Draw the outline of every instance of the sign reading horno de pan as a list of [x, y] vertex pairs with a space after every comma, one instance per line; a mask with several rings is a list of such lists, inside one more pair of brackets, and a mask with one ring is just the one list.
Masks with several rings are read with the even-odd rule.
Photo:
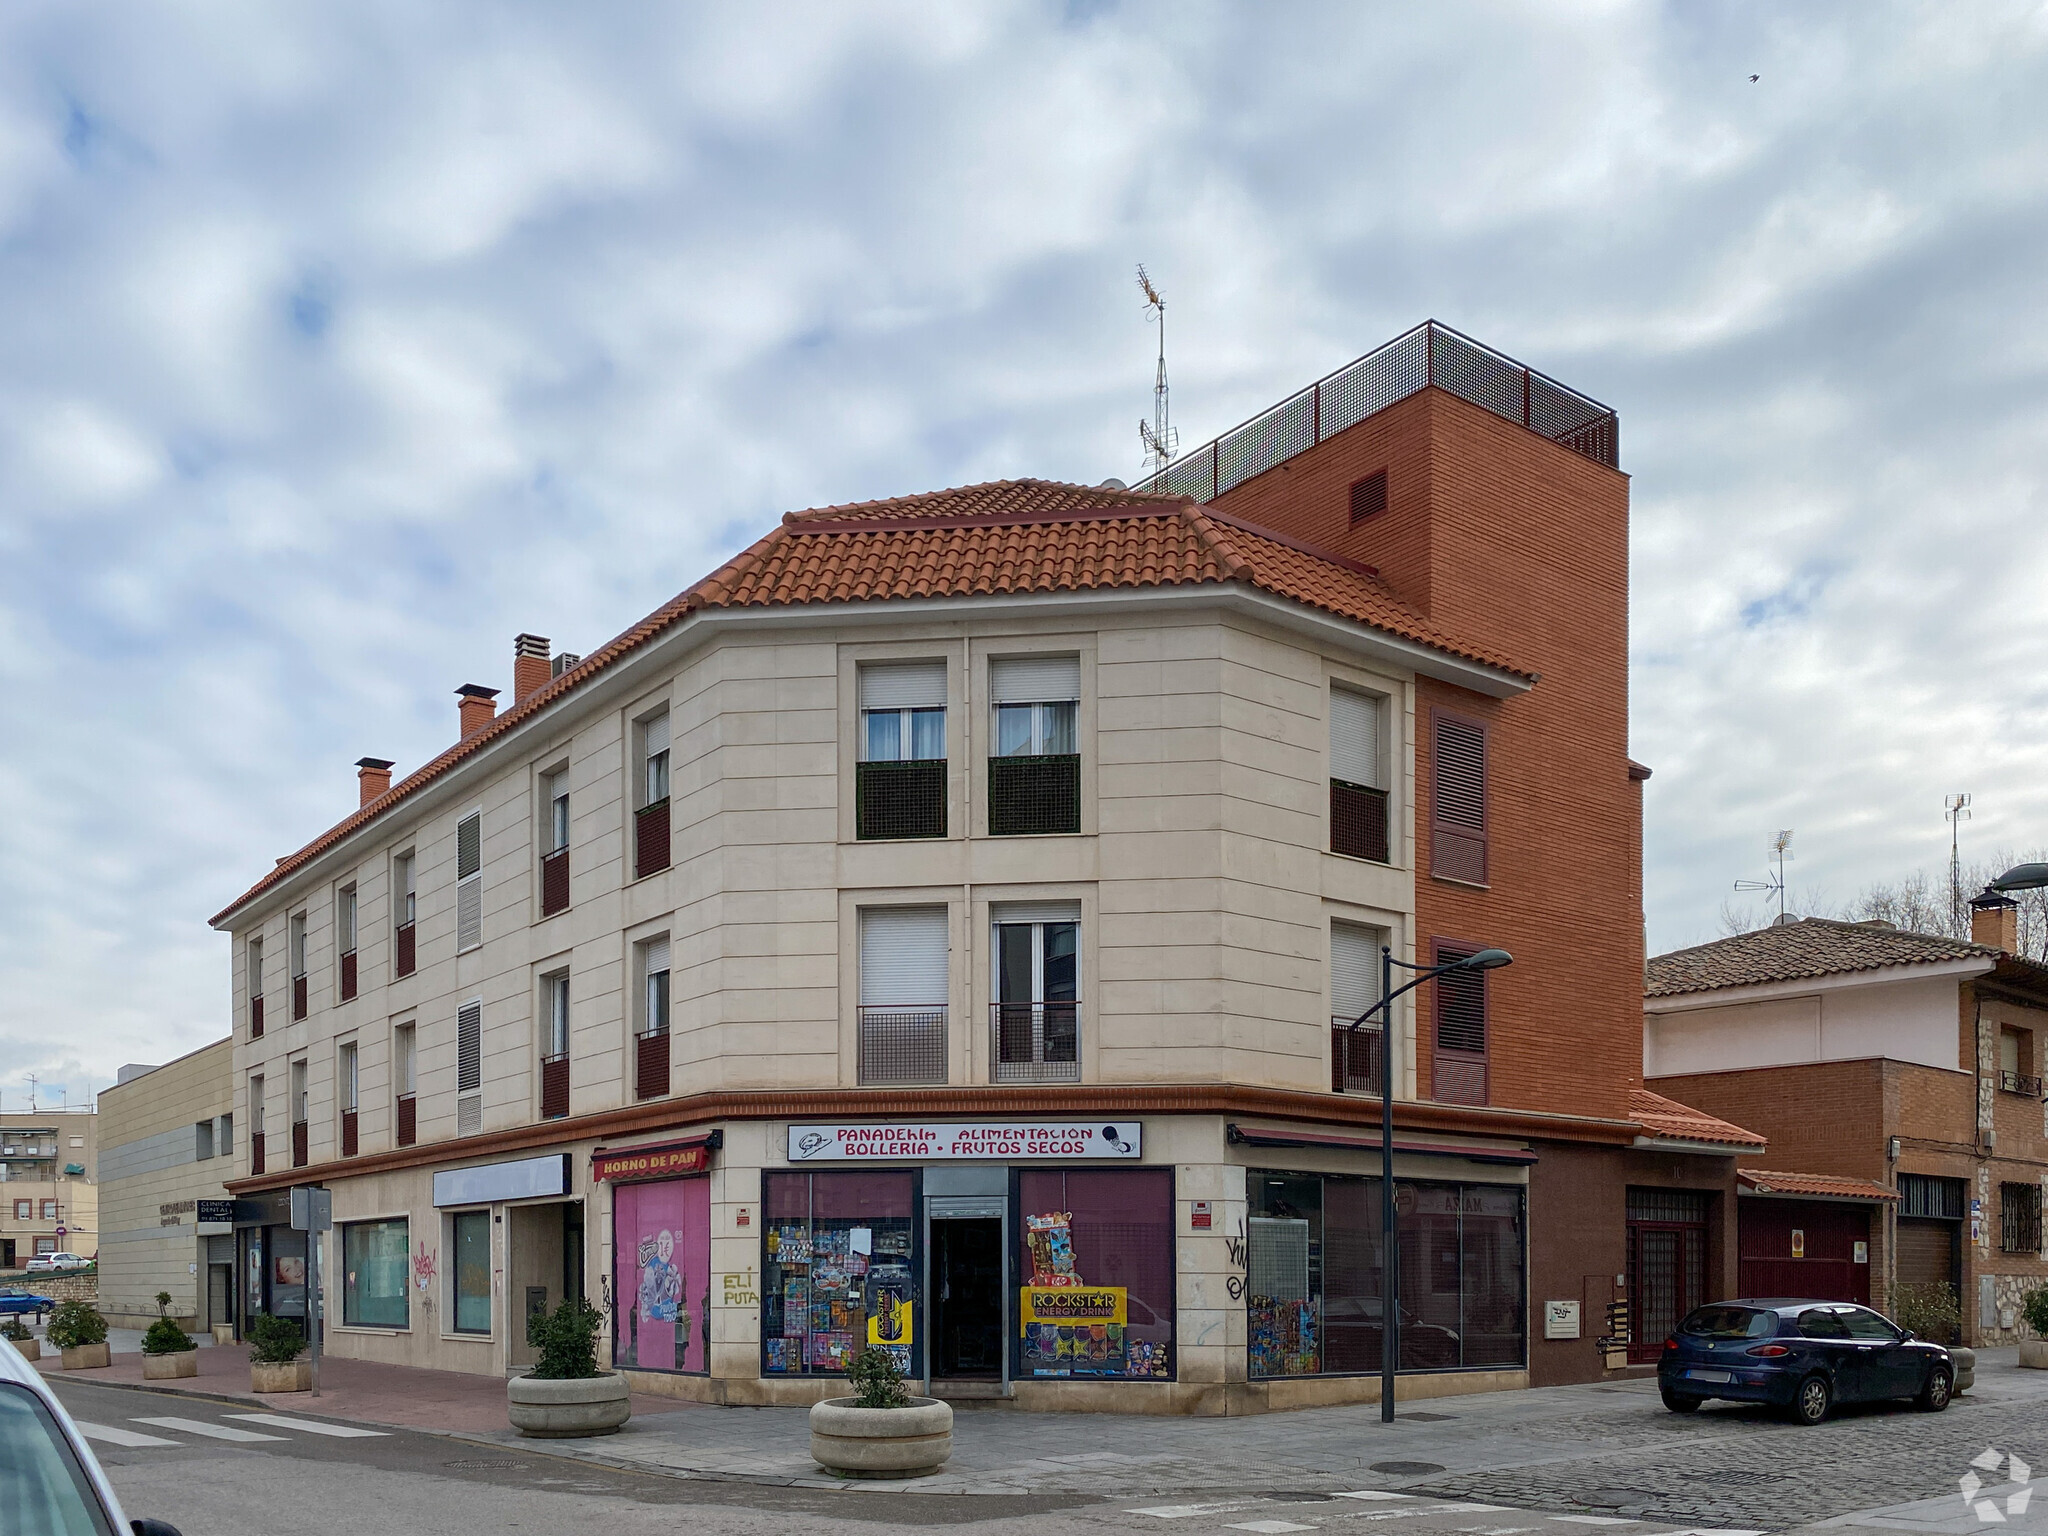
[[898, 1123], [851, 1125], [790, 1125], [788, 1133], [788, 1156], [791, 1162], [1004, 1159], [1138, 1159], [1142, 1133], [1138, 1122], [1090, 1123]]

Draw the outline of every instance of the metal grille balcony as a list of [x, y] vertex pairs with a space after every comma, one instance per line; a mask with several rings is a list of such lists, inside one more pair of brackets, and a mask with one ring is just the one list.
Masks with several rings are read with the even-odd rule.
[[396, 1144], [402, 1147], [415, 1145], [417, 1137], [417, 1107], [415, 1095], [411, 1093], [398, 1095], [396, 1102]]
[[308, 979], [304, 974], [293, 978], [292, 985], [293, 1007], [293, 1019], [296, 1021], [306, 1019], [308, 1011]]
[[993, 1082], [1079, 1082], [1078, 1041], [1079, 1002], [1058, 1001], [1033, 1003], [999, 1003], [991, 1005]]
[[859, 1009], [858, 1034], [858, 1080], [861, 1085], [889, 1086], [945, 1084], [948, 1080], [948, 1046], [947, 1011], [944, 1007], [904, 1008], [864, 1006]]
[[636, 879], [670, 868], [672, 853], [670, 801], [666, 798], [644, 807], [635, 814], [635, 861]]
[[1999, 1087], [2005, 1092], [2037, 1099], [2043, 1097], [2043, 1077], [2002, 1070], [1999, 1075]]
[[307, 1121], [294, 1121], [291, 1126], [291, 1144], [292, 1166], [296, 1168], [307, 1166], [309, 1159], [309, 1129]]
[[404, 977], [412, 975], [416, 968], [416, 945], [415, 924], [408, 922], [397, 926], [395, 930], [395, 952], [394, 977]]
[[543, 856], [541, 868], [541, 912], [543, 916], [550, 916], [567, 908], [570, 904], [569, 865], [569, 850], [562, 847]]
[[358, 1151], [358, 1112], [353, 1109], [346, 1109], [341, 1113], [340, 1136], [341, 1156], [346, 1157], [355, 1157]]
[[344, 1002], [352, 1000], [357, 996], [358, 988], [357, 952], [352, 950], [343, 953], [340, 957], [340, 971], [339, 994], [340, 1000]]
[[635, 1084], [637, 1097], [643, 1099], [667, 1095], [671, 1087], [670, 1036], [667, 1030], [636, 1036]]
[[250, 1133], [251, 1176], [262, 1175], [265, 1171], [265, 1134], [259, 1131]]
[[1389, 859], [1388, 794], [1384, 791], [1333, 779], [1330, 783], [1331, 851], [1348, 856], [1382, 862]]
[[1080, 829], [1080, 760], [1077, 755], [995, 756], [989, 760], [988, 823], [991, 836], [1004, 836], [1079, 833]]
[[249, 1004], [250, 1034], [252, 1039], [261, 1038], [264, 1032], [264, 997], [259, 994], [252, 997]]
[[1353, 1019], [1332, 1017], [1332, 1087], [1335, 1092], [1380, 1095], [1381, 1033], [1377, 1028], [1350, 1029]]
[[565, 1117], [569, 1112], [570, 1090], [569, 1056], [565, 1053], [542, 1057], [541, 1064], [540, 1114], [544, 1118]]
[[856, 835], [863, 840], [934, 838], [946, 836], [946, 759], [863, 762], [856, 766]]

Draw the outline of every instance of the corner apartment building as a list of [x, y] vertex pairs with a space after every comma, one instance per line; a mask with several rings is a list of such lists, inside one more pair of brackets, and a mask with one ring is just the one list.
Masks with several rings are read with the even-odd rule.
[[40, 1110], [0, 1115], [0, 1271], [23, 1268], [33, 1256], [63, 1251], [92, 1256], [98, 1245], [98, 1192], [94, 1177], [97, 1144], [96, 1115], [90, 1110]]
[[2019, 1297], [2048, 1280], [2048, 1249], [2040, 1213], [2048, 1186], [2048, 1104], [2044, 1104], [2042, 1053], [2048, 1046], [2048, 968], [2020, 957], [2013, 902], [1988, 892], [1973, 903], [1973, 943], [1899, 930], [1888, 924], [1798, 920], [1652, 959], [1648, 971], [1644, 1057], [1650, 1086], [1711, 1110], [1737, 1115], [1769, 1139], [1769, 1153], [1746, 1155], [1738, 1175], [1740, 1270], [1745, 1293], [1791, 1293], [1893, 1306], [1901, 1285], [1949, 1284], [1961, 1304], [1965, 1342], [1989, 1346], [2017, 1341]]
[[98, 1098], [104, 1143], [100, 1159], [99, 1194], [102, 1226], [97, 1305], [115, 1326], [145, 1327], [159, 1315], [154, 1297], [164, 1291], [172, 1296], [168, 1314], [192, 1330], [236, 1322], [232, 1214], [225, 1184], [236, 1164], [233, 1041], [226, 1037], [160, 1066], [124, 1065], [115, 1084]]
[[1498, 945], [1515, 964], [1438, 983], [1395, 1008], [1402, 1393], [1428, 1394], [1597, 1377], [1620, 1359], [1602, 1333], [1630, 1285], [1633, 1224], [1680, 1216], [1707, 1235], [1682, 1262], [1732, 1266], [1733, 1157], [1756, 1139], [1640, 1088], [1640, 769], [1626, 757], [1627, 493], [1609, 410], [1432, 323], [1325, 379], [1135, 490], [1022, 480], [801, 513], [585, 659], [518, 637], [509, 709], [480, 684], [461, 688], [457, 744], [395, 785], [386, 760], [361, 760], [361, 808], [274, 868], [214, 920], [233, 937], [239, 1271], [251, 1309], [303, 1313], [307, 1239], [284, 1221], [289, 1187], [318, 1182], [334, 1194], [332, 1352], [493, 1374], [525, 1363], [524, 1316], [579, 1291], [608, 1310], [610, 1357], [642, 1387], [724, 1402], [802, 1402], [836, 1392], [850, 1351], [879, 1343], [943, 1395], [1131, 1412], [1229, 1412], [1376, 1397], [1383, 1329], [1377, 1033], [1352, 1027], [1379, 995], [1381, 947], [1420, 965]]

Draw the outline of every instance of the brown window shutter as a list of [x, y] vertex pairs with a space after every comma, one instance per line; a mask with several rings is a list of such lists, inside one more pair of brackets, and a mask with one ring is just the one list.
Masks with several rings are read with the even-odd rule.
[[1386, 510], [1388, 503], [1387, 470], [1381, 469], [1352, 484], [1349, 493], [1349, 521], [1353, 527]]
[[1432, 712], [1431, 872], [1433, 876], [1484, 884], [1488, 877], [1488, 727], [1476, 721], [1442, 712]]
[[[1431, 1097], [1438, 1102], [1482, 1105], [1489, 1101], [1488, 1065], [1490, 1028], [1486, 972], [1474, 970], [1447, 973], [1433, 983], [1435, 1010]], [[1435, 946], [1434, 965], [1448, 964], [1477, 951], [1477, 946], [1440, 943]]]

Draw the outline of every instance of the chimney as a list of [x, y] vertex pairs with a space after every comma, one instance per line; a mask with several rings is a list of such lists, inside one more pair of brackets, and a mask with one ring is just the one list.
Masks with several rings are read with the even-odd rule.
[[2010, 955], [2019, 954], [2017, 925], [2018, 903], [1988, 888], [1969, 903], [1971, 911], [1971, 935], [1973, 943], [2001, 950]]
[[388, 791], [391, 785], [393, 761], [364, 757], [356, 762], [359, 772], [359, 807], [368, 805]]
[[513, 706], [523, 702], [551, 680], [550, 654], [551, 642], [549, 638], [522, 632], [514, 638]]
[[473, 684], [466, 684], [456, 690], [459, 697], [460, 739], [466, 739], [489, 724], [495, 717], [495, 700], [500, 690], [486, 688]]

